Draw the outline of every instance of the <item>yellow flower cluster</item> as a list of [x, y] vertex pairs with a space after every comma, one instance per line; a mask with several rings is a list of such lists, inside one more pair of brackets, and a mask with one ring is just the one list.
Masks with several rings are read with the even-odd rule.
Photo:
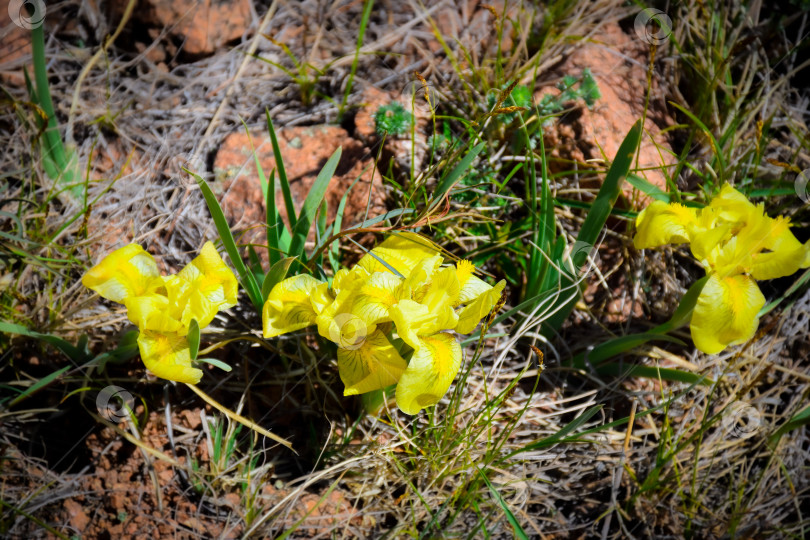
[[[459, 370], [461, 362], [461, 347], [451, 332], [471, 333], [498, 301], [505, 285], [503, 280], [493, 287], [473, 275], [474, 266], [467, 261], [460, 261], [454, 266], [446, 266], [437, 246], [419, 234], [403, 232], [389, 238], [362, 258], [351, 270], [337, 271], [331, 286], [308, 275], [297, 275], [278, 283], [269, 294], [263, 309], [263, 329], [266, 339], [316, 324], [319, 334], [337, 344], [339, 374], [345, 386], [344, 395], [363, 394], [395, 384], [397, 406], [406, 414], [416, 414], [423, 408], [433, 405], [445, 394]], [[394, 333], [414, 350], [408, 363], [388, 339]]]
[[670, 243], [676, 244], [689, 243], [692, 253], [710, 276], [699, 297], [691, 319], [691, 334], [697, 348], [708, 354], [718, 353], [729, 345], [744, 343], [753, 337], [759, 322], [758, 314], [766, 301], [755, 280], [773, 279], [793, 274], [800, 268], [810, 267], [810, 243], [802, 245], [790, 230], [789, 219], [781, 217], [773, 218], [766, 216], [763, 205], [754, 205], [740, 192], [726, 184], [708, 206], [702, 209], [688, 208], [678, 203], [666, 204], [656, 200], [638, 215], [636, 223], [637, 231], [634, 241], [636, 249], [655, 247]]
[[105, 298], [126, 305], [129, 320], [139, 328], [138, 344], [142, 360], [148, 369], [158, 377], [174, 381], [197, 384], [202, 376], [202, 370], [192, 367], [187, 335], [193, 318], [201, 329], [209, 324], [219, 310], [234, 306], [237, 302], [237, 281], [233, 273], [224, 263], [212, 243], [206, 242], [198, 256], [177, 274], [161, 277], [153, 257], [138, 244], [130, 244], [111, 253], [83, 276], [82, 283]]

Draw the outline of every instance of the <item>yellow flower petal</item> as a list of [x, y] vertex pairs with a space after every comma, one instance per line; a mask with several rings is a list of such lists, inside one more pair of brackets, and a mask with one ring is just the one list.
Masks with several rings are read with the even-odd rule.
[[338, 365], [340, 377], [345, 386], [344, 395], [356, 395], [384, 388], [397, 382], [406, 368], [407, 364], [381, 331], [376, 331], [365, 339], [361, 347], [354, 349], [338, 348]]
[[380, 259], [393, 268], [403, 276], [407, 276], [420, 260], [441, 253], [440, 249], [431, 241], [423, 236], [410, 232], [399, 232], [387, 238], [384, 242], [362, 257], [357, 265], [365, 270], [370, 274], [374, 272], [391, 272], [388, 268], [377, 259]]
[[459, 334], [467, 334], [473, 331], [483, 317], [486, 317], [500, 298], [506, 284], [503, 279], [495, 285], [479, 295], [474, 301], [461, 310], [458, 323], [455, 329]]
[[177, 274], [177, 279], [188, 283], [190, 287], [183, 287], [182, 300], [178, 299], [177, 305], [184, 305], [181, 322], [187, 327], [192, 319], [196, 319], [202, 329], [211, 322], [218, 311], [235, 306], [237, 302], [238, 283], [233, 273], [225, 264], [211, 242], [206, 242], [203, 247], [198, 257], [194, 259]]
[[440, 255], [433, 255], [422, 259], [413, 266], [406, 275], [404, 285], [409, 291], [416, 292], [417, 296], [423, 294], [427, 285], [429, 284], [438, 268], [442, 265], [443, 259]]
[[124, 302], [126, 307], [129, 320], [141, 330], [149, 330], [166, 333], [177, 333], [181, 335], [187, 335], [187, 327], [183, 325], [177, 316], [173, 314], [170, 308], [169, 298], [160, 294], [152, 294], [127, 298]]
[[198, 384], [203, 374], [202, 370], [192, 367], [190, 353], [186, 338], [173, 333], [163, 333], [145, 330], [140, 332], [138, 339], [138, 343], [142, 361], [149, 370], [158, 377], [165, 379], [192, 384]]
[[441, 399], [458, 373], [460, 367], [462, 354], [460, 344], [449, 334], [443, 332], [424, 338], [422, 346], [415, 351], [405, 371], [400, 378], [396, 388], [396, 399], [398, 407], [406, 414], [415, 415], [422, 409], [433, 405]]
[[739, 221], [756, 209], [756, 206], [747, 199], [745, 195], [726, 183], [721, 189], [720, 193], [711, 200], [709, 207], [717, 212], [719, 218], [729, 222]]
[[716, 354], [728, 346], [745, 342], [752, 338], [758, 326], [758, 313], [765, 303], [765, 299], [754, 280], [744, 274], [722, 278], [713, 273], [706, 284], [699, 297], [691, 319], [691, 334], [696, 347], [707, 354]]
[[455, 268], [451, 267], [442, 267], [433, 274], [431, 281], [424, 294], [418, 301], [424, 304], [433, 312], [438, 312], [447, 308], [458, 304], [460, 293], [460, 288]]
[[436, 310], [431, 310], [426, 305], [404, 298], [389, 310], [390, 316], [395, 325], [398, 336], [415, 350], [422, 346], [421, 336], [431, 335], [442, 330], [451, 330], [455, 328], [459, 320], [451, 305], [446, 305]]
[[667, 204], [661, 201], [654, 201], [639, 214], [636, 220], [636, 234], [634, 238], [634, 244], [637, 249], [651, 248], [671, 243], [684, 243], [689, 241], [689, 228], [696, 220], [696, 211], [677, 203]]
[[98, 264], [89, 270], [82, 278], [83, 285], [109, 300], [121, 303], [129, 297], [140, 296], [148, 292], [154, 278], [159, 277], [159, 271], [153, 257], [138, 244], [129, 244], [109, 254]]
[[765, 252], [757, 251], [750, 255], [748, 270], [752, 277], [758, 280], [773, 279], [791, 275], [803, 267], [804, 260], [807, 255], [807, 247], [798, 241], [791, 231], [789, 220], [780, 216], [775, 219], [768, 218], [768, 230], [761, 242]]
[[355, 294], [352, 310], [353, 314], [362, 319], [369, 325], [390, 321], [389, 309], [404, 297], [402, 290], [403, 279], [389, 273], [375, 272], [361, 285]]
[[491, 286], [479, 278], [473, 275], [471, 275], [461, 287], [459, 298], [456, 305], [467, 304], [479, 297], [479, 296], [492, 288]]
[[310, 275], [302, 274], [284, 280], [275, 285], [271, 291], [264, 305], [262, 313], [263, 329], [263, 334], [265, 338], [273, 337], [300, 329], [315, 323], [317, 315], [310, 300], [310, 296], [314, 290], [321, 282]]
[[315, 287], [311, 292], [310, 301], [315, 312], [315, 313], [319, 314], [330, 304], [334, 301], [334, 297], [330, 291], [329, 286], [327, 282], [322, 282]]

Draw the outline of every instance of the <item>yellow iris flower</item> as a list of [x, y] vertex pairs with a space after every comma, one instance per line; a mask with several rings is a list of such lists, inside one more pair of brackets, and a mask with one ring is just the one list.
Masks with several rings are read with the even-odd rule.
[[758, 326], [759, 312], [765, 304], [765, 299], [755, 281], [791, 275], [801, 268], [810, 267], [810, 242], [802, 245], [790, 230], [789, 219], [781, 217], [773, 218], [766, 216], [763, 205], [753, 205], [743, 194], [726, 184], [708, 206], [701, 209], [689, 208], [677, 203], [668, 204], [655, 200], [637, 216], [634, 244], [637, 249], [656, 247], [670, 243], [676, 244], [689, 243], [692, 253], [705, 269], [709, 278], [698, 299], [691, 318], [691, 334], [697, 348], [707, 354], [716, 354], [731, 345], [744, 343], [752, 338]]
[[[342, 269], [334, 276], [331, 286], [308, 275], [298, 275], [279, 282], [269, 294], [263, 309], [263, 329], [265, 337], [273, 337], [316, 324], [320, 335], [338, 345], [338, 372], [345, 386], [344, 395], [363, 394], [395, 384], [397, 406], [407, 414], [417, 414], [421, 409], [434, 405], [446, 393], [460, 368], [462, 351], [452, 332], [471, 333], [497, 302], [505, 286], [504, 280], [493, 287], [473, 275], [474, 266], [467, 261], [460, 261], [454, 266], [445, 266], [439, 248], [429, 240], [415, 233], [403, 232], [391, 237], [367, 254], [350, 270]], [[414, 350], [410, 361], [405, 361], [390, 340], [395, 335]]]
[[169, 380], [197, 384], [203, 375], [202, 370], [192, 367], [187, 335], [193, 318], [201, 329], [209, 324], [219, 310], [233, 307], [237, 302], [237, 281], [232, 271], [226, 266], [211, 242], [206, 242], [199, 255], [176, 275], [161, 276], [153, 257], [138, 244], [131, 244], [112, 252], [83, 276], [81, 283], [105, 298], [126, 305], [129, 320], [139, 328], [138, 344], [142, 360], [147, 368], [157, 376]]

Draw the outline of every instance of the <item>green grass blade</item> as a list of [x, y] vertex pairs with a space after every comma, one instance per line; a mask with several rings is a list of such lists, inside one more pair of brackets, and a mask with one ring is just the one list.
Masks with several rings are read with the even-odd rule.
[[279, 261], [272, 266], [266, 275], [262, 285], [262, 297], [265, 301], [275, 285], [282, 281], [287, 275], [290, 266], [295, 259], [290, 256]]
[[618, 337], [598, 345], [587, 353], [581, 353], [575, 356], [571, 362], [571, 366], [582, 369], [586, 367], [586, 356], [588, 365], [596, 366], [609, 359], [638, 347], [650, 341], [657, 340], [667, 341], [681, 345], [685, 345], [682, 341], [676, 338], [652, 332], [644, 332], [646, 333], [632, 334]]
[[810, 424], [810, 405], [796, 414], [789, 420], [781, 426], [769, 437], [768, 442], [771, 446], [775, 445], [782, 436], [792, 430], [797, 429], [805, 425]]
[[586, 423], [602, 409], [602, 405], [597, 405], [585, 411], [579, 416], [552, 435], [529, 444], [512, 452], [510, 456], [523, 452], [536, 450], [557, 444], [570, 434]]
[[266, 109], [266, 119], [276, 165], [279, 177], [279, 182], [283, 196], [291, 229], [295, 229], [296, 221], [295, 208], [293, 202], [288, 179], [286, 173], [275, 130], [268, 109]]
[[292, 234], [292, 238], [288, 254], [293, 257], [302, 257], [304, 253], [304, 246], [312, 224], [316, 214], [322, 202], [329, 184], [334, 174], [342, 154], [342, 148], [338, 147], [319, 173], [305, 200]]
[[189, 345], [189, 354], [192, 361], [196, 360], [199, 352], [200, 340], [200, 328], [198, 322], [192, 318], [190, 322], [187, 336], [187, 340]]
[[32, 395], [40, 389], [48, 385], [63, 374], [73, 366], [66, 366], [40, 379], [28, 388], [10, 402], [6, 408], [10, 408]]
[[260, 312], [263, 304], [260, 289], [252, 272], [247, 269], [240, 255], [232, 233], [222, 210], [212, 190], [203, 178], [187, 169], [182, 169], [195, 179], [202, 192], [223, 244], [239, 276], [241, 282], [255, 308]]
[[[621, 193], [622, 184], [632, 166], [635, 154], [640, 143], [642, 128], [641, 120], [639, 120], [632, 127], [620, 146], [603, 183], [577, 237], [577, 242], [583, 242], [589, 245], [594, 246], [616, 201]], [[581, 268], [587, 256], [585, 252], [578, 252], [579, 257], [573, 261], [577, 268]]]
[[628, 174], [627, 179], [628, 183], [632, 185], [637, 190], [649, 196], [655, 200], [658, 200], [669, 204], [671, 201], [670, 195], [657, 186], [651, 183], [645, 179], [635, 174]]
[[[621, 192], [621, 186], [633, 163], [634, 157], [640, 142], [642, 129], [642, 123], [640, 119], [633, 126], [619, 147], [616, 156], [607, 173], [604, 181], [596, 197], [577, 237], [576, 243], [582, 245], [595, 246], [615, 203]], [[552, 334], [558, 330], [573, 308], [580, 295], [573, 295], [558, 311], [545, 322], [544, 330], [547, 335]], [[581, 249], [573, 253], [571, 262], [576, 272], [584, 266], [590, 250]], [[560, 285], [563, 290], [575, 283], [570, 276], [562, 275]]]
[[522, 528], [506, 502], [500, 494], [491, 483], [481, 469], [477, 469], [479, 474], [486, 484], [498, 504], [504, 512], [507, 519], [514, 529], [514, 537], [523, 540], [528, 540], [528, 536]]
[[661, 368], [653, 366], [639, 365], [632, 365], [617, 363], [609, 363], [600, 365], [597, 369], [597, 373], [601, 375], [606, 375], [626, 377], [637, 377], [657, 380], [658, 379], [675, 382], [679, 382], [691, 384], [713, 384], [713, 381], [698, 374], [693, 373], [670, 368]]
[[480, 143], [472, 148], [443, 179], [440, 180], [433, 194], [431, 203], [428, 209], [430, 210], [436, 207], [450, 190], [462, 177], [477, 156], [485, 147], [485, 143]]
[[44, 334], [30, 330], [23, 326], [11, 323], [0, 322], [0, 332], [11, 334], [22, 335], [40, 340], [53, 346], [62, 352], [73, 361], [79, 363], [85, 362], [91, 359], [91, 357], [86, 350], [80, 348], [73, 345], [61, 338], [48, 334]]
[[679, 110], [693, 121], [696, 125], [709, 139], [713, 154], [717, 158], [720, 169], [717, 174], [721, 179], [725, 178], [725, 173], [726, 165], [722, 155], [721, 148], [713, 134], [700, 119], [699, 119], [691, 112], [682, 106], [674, 102], [670, 101], [668, 103]]
[[339, 108], [338, 119], [339, 124], [345, 110], [348, 99], [352, 89], [354, 80], [358, 66], [360, 51], [363, 45], [363, 42], [373, 3], [373, 0], [366, 0], [361, 18], [354, 58], [351, 67], [342, 101]]
[[[266, 213], [265, 217], [268, 254], [270, 264], [277, 262], [281, 257], [282, 251], [279, 244], [280, 238], [283, 234], [285, 226], [279, 217], [275, 202], [275, 169], [271, 170], [269, 181], [266, 177], [257, 154], [247, 125], [243, 122], [250, 145], [259, 179], [266, 205]], [[281, 161], [278, 157], [276, 161]], [[281, 234], [278, 232], [282, 230]]]

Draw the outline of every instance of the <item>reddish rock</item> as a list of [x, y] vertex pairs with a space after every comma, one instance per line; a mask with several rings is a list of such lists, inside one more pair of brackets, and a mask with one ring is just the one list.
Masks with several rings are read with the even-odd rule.
[[[550, 168], [555, 172], [573, 169], [572, 161], [580, 163], [580, 168], [589, 168], [585, 161], [606, 159], [607, 163], [612, 162], [621, 143], [631, 127], [644, 114], [648, 44], [624, 33], [616, 23], [607, 23], [603, 29], [571, 54], [555, 70], [561, 75], [580, 75], [584, 68], [590, 68], [602, 95], [591, 111], [582, 105], [581, 110], [565, 115], [546, 131], [546, 148], [554, 159], [550, 160]], [[636, 173], [662, 189], [666, 190], [666, 181], [662, 168], [673, 165], [677, 161], [665, 135], [661, 133], [661, 126], [674, 123], [664, 114], [650, 109], [644, 125]], [[648, 199], [626, 182], [622, 191], [635, 207], [643, 207]], [[560, 94], [556, 87], [540, 88], [534, 97], [537, 103], [545, 93]], [[658, 84], [653, 84], [654, 94]]]
[[80, 532], [84, 531], [90, 523], [90, 519], [85, 512], [81, 504], [71, 499], [66, 499], [63, 504], [64, 507], [68, 514], [71, 526]]
[[[9, 6], [10, 0], [0, 0], [0, 17], [3, 17], [3, 22], [0, 26], [0, 78], [15, 86], [20, 86], [24, 85], [23, 67], [26, 63], [30, 63], [31, 53], [31, 31], [15, 24], [9, 20]], [[31, 73], [31, 66], [28, 66], [29, 74]]]
[[[395, 100], [395, 97], [384, 91], [372, 86], [368, 86], [363, 91], [360, 106], [355, 117], [355, 134], [362, 140], [366, 142], [372, 141], [377, 138], [374, 117], [379, 107], [386, 105]], [[404, 106], [408, 105], [400, 101]]]
[[[185, 53], [196, 56], [209, 54], [229, 42], [240, 38], [251, 23], [250, 0], [208, 0], [204, 1], [188, 0], [167, 1], [163, 0], [141, 0], [134, 14], [140, 21], [153, 28], [168, 29], [170, 34], [184, 41], [182, 49]], [[117, 0], [115, 8], [117, 12], [122, 12], [127, 4], [127, 0]], [[152, 60], [156, 60], [159, 55], [156, 51]], [[168, 48], [169, 54], [174, 53]]]
[[[277, 132], [280, 148], [296, 211], [299, 211], [319, 172], [338, 146], [342, 147], [342, 157], [325, 196], [328, 205], [327, 222], [332, 224], [341, 199], [356, 179], [361, 178], [351, 190], [346, 204], [342, 228], [362, 222], [371, 189], [371, 201], [368, 216], [372, 217], [385, 212], [381, 178], [374, 168], [373, 157], [360, 142], [352, 138], [340, 126], [320, 126], [281, 128]], [[228, 136], [217, 153], [214, 168], [217, 179], [222, 181], [222, 204], [224, 212], [239, 231], [254, 227], [241, 241], [266, 244], [264, 227], [260, 226], [265, 222], [265, 206], [248, 136], [243, 132], [237, 132]], [[269, 137], [264, 130], [250, 134], [264, 172], [268, 176], [276, 166]], [[286, 210], [278, 179], [276, 174], [276, 205], [283, 220], [288, 223]], [[313, 229], [308, 237], [311, 242], [315, 238]]]

